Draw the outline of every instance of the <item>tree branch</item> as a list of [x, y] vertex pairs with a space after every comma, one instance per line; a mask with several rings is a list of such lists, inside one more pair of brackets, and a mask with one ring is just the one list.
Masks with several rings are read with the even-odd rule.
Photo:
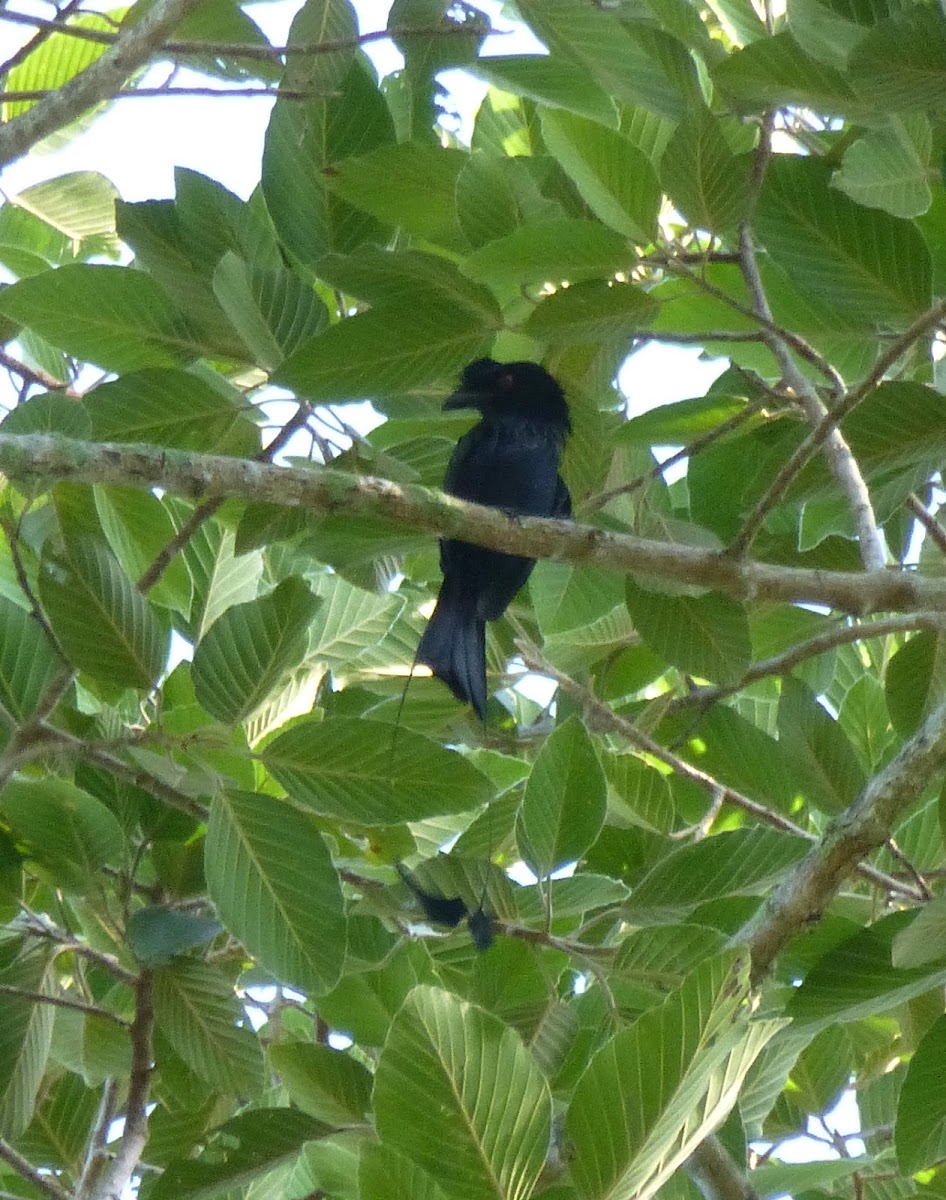
[[[853, 515], [862, 559], [867, 570], [882, 570], [886, 562], [885, 545], [877, 525], [865, 480], [851, 451], [839, 429], [834, 424], [825, 433], [823, 442], [829, 466], [847, 500]], [[784, 379], [795, 393], [810, 423], [817, 428], [823, 423], [828, 411], [812, 384], [799, 369], [783, 337], [771, 331], [766, 336], [766, 344], [778, 363]], [[751, 230], [747, 221], [740, 232], [742, 271], [758, 314], [771, 322], [772, 317], [758, 268]], [[771, 508], [784, 495], [791, 480], [784, 481], [776, 476], [777, 485], [768, 489], [728, 549], [736, 557], [745, 554]]]
[[[138, 23], [123, 29], [109, 49], [85, 70], [29, 110], [0, 128], [0, 168], [12, 162], [44, 138], [63, 127], [119, 89], [124, 82], [162, 47], [167, 37], [188, 13], [199, 5], [200, 0], [158, 0]], [[54, 22], [58, 33], [64, 30]]]
[[52, 1200], [73, 1200], [70, 1196], [55, 1180], [51, 1175], [42, 1173], [3, 1139], [0, 1139], [0, 1159], [8, 1164], [23, 1178], [29, 1182], [45, 1196]]
[[743, 599], [819, 604], [848, 613], [946, 611], [946, 581], [893, 570], [858, 573], [824, 571], [737, 560], [716, 551], [653, 540], [547, 518], [515, 518], [416, 484], [399, 484], [368, 476], [355, 476], [330, 467], [292, 468], [245, 460], [137, 445], [81, 442], [53, 435], [0, 435], [0, 471], [15, 481], [55, 480], [148, 488], [157, 487], [191, 499], [226, 497], [327, 511], [388, 518], [400, 525], [530, 557], [547, 558], [702, 586]]
[[15, 986], [0, 984], [0, 995], [12, 996], [34, 1002], [76, 1011], [89, 1015], [97, 1016], [117, 1024], [123, 1028], [129, 1028], [129, 1022], [107, 1010], [52, 994], [24, 990]]
[[740, 1168], [719, 1141], [714, 1134], [706, 1139], [694, 1152], [686, 1164], [686, 1170], [706, 1200], [758, 1200], [758, 1194], [750, 1183], [744, 1168]]
[[138, 1164], [148, 1139], [147, 1107], [149, 1098], [152, 1063], [152, 1037], [154, 1022], [153, 997], [154, 980], [152, 971], [143, 969], [136, 983], [136, 1010], [131, 1030], [132, 1062], [125, 1111], [124, 1127], [117, 1151], [104, 1170], [94, 1193], [94, 1200], [120, 1200]]
[[750, 949], [755, 980], [764, 976], [785, 944], [819, 917], [864, 856], [888, 842], [894, 825], [909, 809], [919, 795], [946, 764], [946, 703], [937, 708], [885, 768], [869, 780], [858, 799], [832, 823], [824, 837], [800, 864], [790, 872], [760, 910], [732, 939], [734, 944], [746, 944]]

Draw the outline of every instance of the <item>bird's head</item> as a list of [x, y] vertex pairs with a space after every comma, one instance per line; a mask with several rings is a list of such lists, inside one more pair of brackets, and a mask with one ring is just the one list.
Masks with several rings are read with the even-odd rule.
[[459, 387], [444, 403], [443, 410], [476, 409], [486, 416], [518, 416], [526, 420], [547, 422], [568, 431], [570, 423], [563, 390], [557, 381], [543, 367], [531, 362], [500, 363], [484, 357], [469, 364], [462, 373]]

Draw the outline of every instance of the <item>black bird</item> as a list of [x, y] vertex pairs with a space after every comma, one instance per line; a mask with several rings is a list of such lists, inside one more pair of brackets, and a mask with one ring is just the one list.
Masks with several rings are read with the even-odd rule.
[[[559, 472], [559, 463], [571, 424], [562, 388], [546, 370], [531, 362], [502, 363], [482, 358], [465, 367], [459, 388], [444, 402], [443, 410], [478, 409], [483, 419], [459, 441], [450, 460], [443, 490], [461, 499], [499, 508], [514, 515], [570, 517], [572, 500]], [[436, 606], [418, 647], [417, 658], [447, 685], [459, 700], [470, 703], [484, 723], [486, 710], [485, 621], [498, 619], [530, 576], [535, 560], [487, 549], [456, 540], [440, 540], [440, 562], [444, 577]]]

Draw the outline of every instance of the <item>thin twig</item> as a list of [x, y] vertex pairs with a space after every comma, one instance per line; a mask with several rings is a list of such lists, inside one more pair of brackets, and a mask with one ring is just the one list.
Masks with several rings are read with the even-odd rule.
[[52, 994], [28, 991], [12, 985], [0, 984], [0, 995], [5, 995], [61, 1008], [68, 1009], [103, 1018], [119, 1025], [124, 1028], [130, 1028], [130, 1023], [107, 1010]]
[[112, 1077], [105, 1084], [93, 1129], [86, 1148], [86, 1155], [80, 1178], [76, 1187], [76, 1200], [91, 1200], [95, 1195], [97, 1184], [102, 1172], [110, 1157], [108, 1146], [108, 1136], [115, 1118], [122, 1090], [122, 1082], [116, 1077]]
[[909, 510], [917, 518], [941, 553], [946, 555], [946, 532], [935, 517], [914, 494], [907, 498], [906, 504]]
[[[200, 0], [157, 0], [138, 22], [123, 29], [114, 42], [97, 60], [54, 92], [0, 128], [0, 167], [11, 163], [42, 140], [63, 127], [119, 89], [130, 76], [159, 51], [168, 36], [190, 11], [198, 7]], [[0, 16], [7, 19], [12, 15], [4, 10]], [[56, 32], [65, 32], [57, 26]]]
[[[0, 67], [0, 77], [6, 76], [39, 48], [48, 39], [58, 26], [64, 24], [65, 20], [81, 6], [82, 0], [71, 0], [58, 12], [56, 18], [49, 22], [49, 27], [37, 29], [36, 34], [6, 60]], [[0, 17], [6, 14], [0, 13]]]
[[661, 462], [657, 463], [647, 472], [626, 484], [590, 497], [581, 505], [581, 513], [594, 513], [614, 499], [629, 494], [663, 475], [665, 471], [679, 462], [695, 456], [741, 426], [764, 407], [764, 400], [750, 401], [737, 413]]
[[[204, 522], [210, 518], [221, 506], [224, 500], [220, 498], [202, 502], [195, 509], [172, 539], [164, 546], [136, 584], [138, 591], [146, 595], [161, 578], [177, 554], [181, 552]], [[300, 402], [295, 412], [266, 447], [254, 456], [254, 461], [269, 462], [283, 449], [295, 433], [304, 428], [312, 412], [311, 404]]]
[[20, 376], [24, 381], [42, 387], [48, 391], [62, 392], [70, 396], [78, 398], [78, 394], [71, 389], [68, 383], [64, 383], [42, 370], [28, 365], [11, 355], [6, 350], [0, 349], [0, 365], [13, 374]]
[[838, 626], [797, 644], [779, 654], [752, 664], [737, 684], [698, 687], [669, 703], [666, 710], [668, 715], [678, 710], [695, 706], [708, 706], [736, 693], [755, 681], [766, 677], [783, 675], [809, 659], [825, 653], [840, 646], [863, 640], [922, 629], [940, 633], [944, 627], [943, 616], [930, 612], [919, 612], [876, 620]]
[[73, 1200], [70, 1196], [55, 1180], [53, 1176], [41, 1172], [36, 1168], [4, 1139], [0, 1139], [0, 1160], [4, 1161], [23, 1178], [33, 1185], [37, 1189], [49, 1200]]
[[[200, 56], [241, 58], [262, 61], [275, 61], [286, 56], [310, 56], [336, 53], [379, 41], [436, 38], [503, 36], [511, 31], [455, 24], [444, 26], [419, 26], [373, 31], [355, 37], [279, 46], [223, 42], [167, 40], [161, 53], [170, 57]], [[0, 14], [0, 20], [57, 33], [82, 40], [110, 46], [114, 45], [124, 32], [116, 34], [75, 25], [62, 26], [56, 21], [4, 10]]]
[[[829, 465], [851, 509], [858, 535], [858, 545], [866, 570], [881, 570], [886, 562], [885, 545], [876, 521], [865, 480], [851, 451], [839, 429], [833, 425], [824, 438], [824, 448]], [[823, 422], [828, 410], [810, 382], [798, 368], [782, 335], [770, 332], [766, 344], [778, 363], [784, 379], [795, 393], [810, 423], [816, 427]], [[752, 300], [754, 310], [769, 323], [773, 319], [759, 270], [751, 227], [747, 219], [740, 229], [741, 270]], [[772, 507], [782, 498], [791, 480], [784, 480], [776, 476], [781, 493], [772, 486], [755, 507], [729, 548], [729, 553], [735, 557], [744, 557]], [[756, 163], [760, 177], [754, 181], [757, 193], [771, 152], [771, 121], [763, 126]], [[843, 395], [843, 382], [838, 377], [836, 393], [839, 398]]]

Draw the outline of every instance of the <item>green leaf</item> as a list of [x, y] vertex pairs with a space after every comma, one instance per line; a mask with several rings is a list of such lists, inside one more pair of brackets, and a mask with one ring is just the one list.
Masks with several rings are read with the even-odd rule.
[[55, 433], [82, 440], [91, 438], [91, 423], [84, 409], [74, 401], [55, 393], [40, 393], [19, 402], [0, 422], [0, 429], [5, 434]]
[[119, 193], [110, 181], [97, 172], [82, 171], [65, 174], [24, 189], [13, 198], [13, 203], [36, 216], [61, 233], [72, 242], [82, 242], [92, 238], [99, 253], [111, 251], [113, 257], [117, 257], [119, 247], [115, 226], [115, 202]]
[[263, 794], [232, 791], [214, 798], [205, 847], [205, 870], [210, 894], [223, 923], [277, 980], [310, 994], [320, 994], [337, 984], [345, 956], [346, 921], [340, 883], [324, 840], [310, 820], [284, 802]]
[[[611, 805], [620, 805], [618, 812], [635, 823], [662, 833], [671, 833], [675, 822], [675, 811], [672, 796], [667, 777], [632, 753], [609, 754], [603, 762], [611, 794]], [[613, 800], [616, 792], [619, 801]]]
[[549, 149], [575, 184], [578, 192], [601, 221], [629, 238], [646, 242], [654, 238], [661, 198], [660, 187], [650, 161], [632, 142], [617, 131], [567, 112], [548, 110], [541, 115], [543, 136]]
[[833, 65], [822, 64], [805, 52], [790, 32], [784, 31], [755, 41], [727, 56], [711, 72], [712, 81], [724, 96], [746, 111], [784, 105], [812, 105], [827, 113], [850, 113], [859, 111], [864, 105], [845, 75]]
[[12, 779], [5, 787], [0, 807], [19, 838], [29, 846], [31, 856], [49, 866], [68, 868], [86, 888], [104, 864], [120, 865], [126, 847], [119, 822], [105, 805], [68, 781], [48, 777], [42, 780]]
[[517, 821], [517, 840], [522, 857], [537, 876], [544, 877], [566, 864], [577, 860], [596, 839], [602, 827], [606, 811], [606, 781], [594, 743], [578, 717], [571, 717], [554, 731], [543, 744], [527, 780], [521, 809]]
[[170, 632], [162, 626], [146, 599], [135, 589], [106, 546], [88, 536], [66, 543], [59, 557], [43, 559], [39, 589], [41, 601], [55, 635], [75, 667], [104, 682], [144, 689], [150, 688], [166, 664]]
[[759, 826], [721, 832], [701, 841], [675, 848], [654, 866], [635, 889], [628, 903], [629, 910], [649, 915], [650, 919], [673, 917], [687, 913], [698, 905], [723, 896], [756, 895], [763, 893], [808, 852], [810, 844], [805, 840]]
[[[5, 1137], [16, 1139], [26, 1130], [32, 1118], [37, 1096], [43, 1079], [51, 1044], [54, 1011], [52, 1006], [18, 995], [4, 995], [0, 1004], [0, 1123]], [[22, 956], [0, 973], [0, 983], [28, 994], [52, 990], [48, 983], [49, 962], [44, 950], [34, 948], [31, 952]]]
[[358, 1180], [361, 1200], [447, 1200], [446, 1195], [429, 1175], [404, 1155], [386, 1145], [368, 1143], [362, 1153]]
[[901, 1090], [894, 1133], [898, 1165], [905, 1174], [912, 1175], [941, 1161], [946, 1153], [946, 1086], [942, 1066], [946, 1045], [946, 1016], [940, 1016], [923, 1037], [910, 1060]]
[[926, 631], [915, 634], [896, 651], [887, 666], [885, 684], [887, 710], [895, 730], [904, 737], [909, 737], [915, 732], [924, 718], [941, 700], [946, 693], [946, 647], [939, 635]]
[[4, 597], [0, 597], [0, 703], [19, 722], [25, 722], [32, 716], [51, 681], [58, 676], [65, 666], [40, 625], [28, 612]]
[[787, 1012], [798, 1022], [817, 1022], [826, 1027], [838, 1022], [848, 1023], [893, 1010], [898, 1006], [935, 988], [941, 988], [946, 980], [946, 969], [941, 958], [936, 963], [907, 968], [897, 968], [892, 965], [892, 945], [894, 939], [913, 917], [910, 912], [899, 912], [886, 917], [847, 938], [823, 955], [807, 974], [800, 987], [794, 990], [788, 1004]]
[[255, 711], [305, 657], [310, 623], [319, 602], [300, 578], [283, 580], [270, 595], [228, 609], [205, 634], [194, 650], [192, 677], [197, 698], [204, 708], [219, 720], [230, 723], [242, 721]]
[[805, 684], [790, 675], [783, 678], [778, 720], [779, 739], [785, 748], [799, 777], [798, 783], [809, 802], [822, 811], [833, 814], [841, 811], [854, 801], [865, 783], [865, 777], [852, 747], [839, 723], [833, 719]]
[[708, 593], [700, 597], [678, 596], [648, 591], [628, 579], [626, 593], [629, 611], [639, 634], [653, 650], [679, 669], [700, 678], [724, 683], [736, 683], [743, 677], [751, 659], [751, 644], [745, 608], [729, 597], [716, 593]]
[[121, 378], [101, 384], [83, 397], [82, 404], [91, 419], [95, 440], [155, 444], [178, 449], [250, 455], [258, 448], [258, 433], [248, 418], [239, 392], [215, 381], [214, 386], [188, 372], [160, 369], [147, 369], [123, 374]]
[[[704, 960], [660, 1006], [645, 1012], [632, 1027], [616, 1035], [596, 1053], [578, 1083], [566, 1116], [565, 1130], [569, 1145], [572, 1177], [581, 1197], [630, 1196], [644, 1200], [653, 1195], [702, 1140], [721, 1124], [736, 1101], [739, 1085], [758, 1053], [779, 1027], [777, 1022], [749, 1022], [738, 1010], [747, 991], [747, 963], [731, 951]], [[654, 1049], [661, 1046], [660, 1069], [654, 1071]]]
[[777, 155], [769, 166], [759, 203], [756, 223], [758, 235], [767, 252], [805, 290], [861, 321], [890, 326], [906, 324], [926, 308], [931, 302], [931, 269], [928, 249], [914, 224], [853, 203], [848, 197], [830, 187], [827, 167], [811, 158]]
[[469, 278], [495, 286], [580, 280], [610, 275], [631, 265], [635, 256], [624, 237], [596, 222], [567, 218], [557, 218], [533, 222], [505, 236], [485, 244], [468, 256], [461, 268]]
[[594, 342], [609, 338], [627, 338], [649, 325], [658, 308], [647, 294], [633, 285], [613, 281], [591, 280], [563, 288], [542, 299], [526, 320], [522, 330], [530, 337], [562, 343], [579, 342]]
[[303, 343], [323, 330], [328, 323], [328, 312], [314, 290], [294, 273], [282, 267], [252, 268], [240, 257], [229, 251], [223, 256], [214, 273], [213, 288], [220, 306], [260, 366], [271, 371]]
[[613, 128], [617, 125], [617, 115], [614, 101], [604, 88], [600, 87], [583, 65], [557, 56], [529, 55], [505, 55], [478, 58], [470, 68], [471, 73], [504, 91], [528, 98], [549, 109], [563, 109]]
[[384, 230], [378, 221], [328, 190], [326, 174], [337, 162], [394, 142], [394, 132], [390, 112], [378, 88], [372, 68], [356, 58], [336, 95], [329, 99], [302, 103], [294, 99], [275, 102], [264, 144], [261, 189], [281, 243], [307, 267], [314, 268], [324, 255], [334, 252], [347, 253], [369, 241], [386, 240]]
[[[240, 555], [234, 553], [235, 533], [215, 521], [204, 521], [184, 549], [184, 557], [194, 582], [194, 598], [187, 630], [192, 641], [197, 644], [220, 615], [232, 606], [255, 598], [262, 569], [262, 557], [257, 550]], [[180, 525], [189, 513], [181, 513], [176, 523]]]
[[472, 810], [488, 799], [492, 791], [487, 779], [460, 755], [411, 730], [401, 727], [394, 741], [395, 726], [361, 719], [338, 718], [299, 724], [278, 737], [262, 751], [263, 762], [296, 803], [325, 816], [365, 825], [385, 825], [407, 820], [418, 821], [432, 816]]
[[461, 1194], [471, 1200], [488, 1200], [497, 1196], [529, 1197], [545, 1161], [551, 1134], [552, 1103], [546, 1082], [516, 1034], [496, 1018], [438, 988], [418, 987], [411, 993], [393, 1022], [378, 1064], [374, 1092], [376, 1123], [382, 1144], [401, 1152], [438, 1182], [449, 1195]]
[[660, 165], [661, 183], [673, 202], [692, 226], [719, 233], [735, 229], [744, 217], [748, 200], [748, 174], [745, 160], [736, 159], [723, 134], [720, 122], [705, 109], [701, 109], [681, 121], [668, 143]]
[[443, 303], [436, 305], [421, 302], [406, 311], [382, 306], [340, 321], [321, 334], [306, 341], [274, 374], [273, 382], [303, 394], [311, 400], [337, 401], [370, 399], [455, 377], [467, 362], [485, 353], [491, 332], [467, 310]]
[[849, 65], [850, 75], [858, 91], [881, 112], [934, 108], [946, 98], [946, 20], [937, 6], [916, 4], [878, 23], [852, 52]]
[[929, 179], [932, 143], [930, 122], [921, 114], [891, 115], [889, 127], [866, 131], [845, 151], [840, 167], [832, 176], [832, 186], [839, 189], [857, 203], [868, 207], [881, 209], [898, 218], [912, 218], [927, 212], [933, 200]]
[[[108, 49], [106, 45], [54, 32], [20, 63], [12, 68], [5, 79], [5, 91], [56, 91], [95, 62]], [[67, 17], [68, 24], [95, 31], [110, 33], [115, 32], [112, 20], [101, 14], [84, 13]], [[36, 100], [6, 102], [3, 107], [3, 119], [6, 123], [32, 108]]]
[[351, 584], [339, 576], [324, 573], [316, 580], [316, 593], [322, 601], [311, 623], [309, 655], [334, 667], [352, 667], [385, 642], [403, 608], [401, 597], [389, 594], [378, 595]]
[[[167, 510], [153, 493], [130, 488], [96, 486], [94, 490], [95, 508], [104, 534], [119, 564], [130, 579], [138, 580], [175, 535], [174, 525]], [[152, 603], [177, 610], [183, 614], [189, 613], [192, 596], [192, 583], [184, 560], [178, 556], [170, 563], [160, 579], [147, 594]]]
[[521, 0], [519, 7], [523, 17], [555, 56], [581, 63], [610, 96], [629, 104], [635, 104], [673, 119], [681, 119], [690, 107], [701, 102], [695, 65], [684, 45], [661, 29], [638, 22], [623, 22], [606, 10], [589, 8], [578, 0]]
[[333, 1049], [329, 1045], [288, 1042], [271, 1047], [269, 1056], [290, 1096], [291, 1101], [304, 1111], [330, 1125], [341, 1126], [364, 1123], [369, 1112], [373, 1079], [366, 1067], [346, 1052]]
[[396, 145], [379, 147], [367, 155], [337, 163], [326, 174], [326, 181], [332, 192], [386, 224], [400, 227], [406, 232], [431, 241], [451, 245], [457, 238], [455, 198], [458, 175], [467, 162], [467, 154], [459, 150], [445, 149], [433, 143], [406, 142]]
[[226, 976], [213, 966], [195, 959], [182, 958], [155, 972], [154, 1005], [157, 1028], [187, 1065], [211, 1087], [238, 1096], [257, 1096], [263, 1085], [263, 1059], [259, 1041], [248, 1025], [245, 1015]]
[[221, 926], [218, 921], [192, 913], [151, 906], [133, 911], [126, 929], [126, 936], [131, 950], [142, 965], [152, 967], [168, 965], [173, 958], [189, 949], [205, 944], [220, 932]]
[[234, 1196], [234, 1190], [244, 1184], [250, 1185], [271, 1175], [278, 1179], [276, 1168], [296, 1161], [307, 1142], [324, 1136], [330, 1131], [325, 1125], [291, 1107], [253, 1108], [242, 1112], [216, 1130], [205, 1161], [195, 1161], [190, 1157], [170, 1162], [149, 1190], [150, 1200], [211, 1200], [219, 1196]]
[[201, 352], [174, 303], [155, 281], [142, 272], [116, 267], [74, 263], [21, 280], [0, 292], [0, 312], [18, 321], [70, 355], [119, 374], [153, 366], [175, 366], [194, 358]]
[[917, 910], [913, 921], [895, 936], [892, 945], [892, 962], [895, 967], [909, 968], [923, 966], [938, 959], [946, 958], [946, 897], [941, 895], [935, 897], [923, 907]]

